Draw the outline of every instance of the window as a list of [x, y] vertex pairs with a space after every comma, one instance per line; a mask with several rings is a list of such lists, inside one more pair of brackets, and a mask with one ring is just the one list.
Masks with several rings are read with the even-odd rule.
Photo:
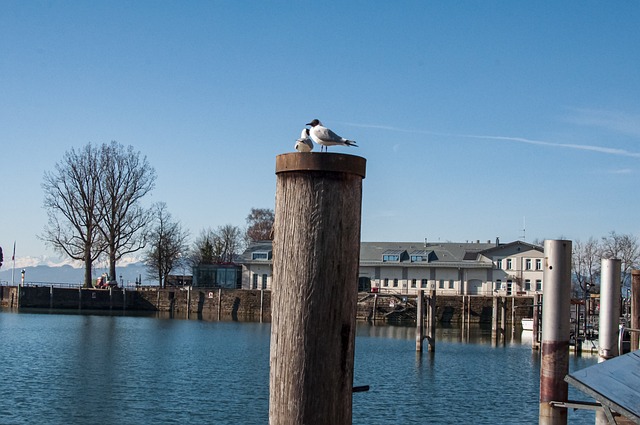
[[454, 280], [449, 280], [449, 289], [454, 289]]
[[412, 279], [411, 284], [411, 288], [417, 288], [417, 281], [416, 279]]
[[258, 277], [259, 275], [254, 273], [253, 276], [252, 289], [257, 289], [258, 287]]
[[383, 281], [383, 285], [384, 287], [388, 287], [389, 285], [389, 281], [386, 277]]
[[269, 254], [266, 252], [253, 252], [252, 255], [252, 259], [255, 260], [268, 260], [269, 258]]
[[385, 254], [387, 255], [383, 255], [383, 262], [399, 262], [401, 256], [393, 254]]
[[530, 279], [526, 279], [525, 282], [524, 290], [526, 291], [530, 291], [531, 289], [531, 281]]
[[536, 270], [542, 270], [542, 260], [540, 259], [536, 259]]
[[444, 280], [442, 279], [440, 280], [439, 281], [439, 287], [440, 289], [444, 289]]
[[496, 279], [495, 288], [493, 289], [497, 290], [501, 290], [502, 288], [502, 283], [500, 279], [498, 279], [497, 281]]
[[502, 260], [496, 260], [496, 269], [497, 269], [501, 270], [502, 268]]
[[263, 274], [262, 277], [262, 289], [267, 289], [267, 278], [268, 278], [267, 274]]
[[532, 268], [532, 260], [530, 259], [526, 259], [525, 262], [525, 269], [527, 270], [531, 270]]
[[411, 262], [420, 262], [425, 261], [425, 260], [424, 256], [420, 255], [412, 255], [411, 258]]
[[428, 280], [426, 279], [422, 279], [421, 282], [421, 288], [427, 288], [428, 286]]
[[394, 279], [393, 282], [393, 287], [398, 287], [398, 279]]
[[507, 259], [506, 262], [506, 266], [507, 270], [512, 270], [513, 266], [512, 268], [512, 259]]
[[542, 281], [538, 279], [537, 281], [536, 279], [536, 291], [541, 291], [542, 289]]

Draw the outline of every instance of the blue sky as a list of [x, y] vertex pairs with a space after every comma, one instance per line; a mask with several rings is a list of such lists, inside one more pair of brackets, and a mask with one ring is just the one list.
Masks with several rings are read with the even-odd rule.
[[15, 239], [18, 258], [57, 254], [37, 238], [46, 224], [41, 185], [44, 172], [52, 169], [69, 148], [115, 140], [143, 152], [158, 173], [156, 188], [146, 202], [165, 201], [171, 214], [195, 237], [203, 229], [228, 224], [243, 226], [251, 207], [273, 208], [275, 199], [275, 156], [291, 151], [303, 125], [315, 117], [340, 134], [358, 142], [359, 148], [330, 148], [334, 152], [356, 154], [368, 159], [363, 191], [362, 239], [366, 241], [418, 241], [517, 240], [526, 221], [526, 240], [553, 238], [583, 239], [606, 236], [610, 231], [640, 235], [640, 199], [636, 194], [640, 164], [640, 3], [636, 1], [607, 2], [421, 1], [384, 2], [132, 1], [4, 1], [0, 2], [0, 244], [8, 257]]

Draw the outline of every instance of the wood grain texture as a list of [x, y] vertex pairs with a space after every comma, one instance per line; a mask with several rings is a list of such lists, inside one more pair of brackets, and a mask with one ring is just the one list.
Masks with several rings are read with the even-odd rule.
[[359, 258], [362, 191], [362, 176], [340, 172], [306, 171], [289, 171], [278, 175], [277, 180], [273, 250], [272, 321], [270, 363], [270, 424], [351, 424], [356, 301]]

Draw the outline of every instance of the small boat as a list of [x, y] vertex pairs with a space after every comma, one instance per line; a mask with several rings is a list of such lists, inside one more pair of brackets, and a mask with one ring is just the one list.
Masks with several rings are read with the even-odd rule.
[[533, 329], [533, 318], [523, 318], [521, 321], [523, 330], [528, 331], [532, 331]]

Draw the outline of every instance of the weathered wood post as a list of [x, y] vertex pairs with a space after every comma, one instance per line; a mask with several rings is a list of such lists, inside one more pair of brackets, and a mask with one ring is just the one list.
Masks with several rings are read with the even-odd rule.
[[272, 322], [271, 328], [269, 421], [271, 425], [351, 424], [356, 304], [359, 261], [362, 188], [366, 165], [365, 159], [357, 156], [328, 153], [289, 153], [276, 157], [276, 203], [273, 248]]
[[568, 397], [568, 384], [563, 380], [569, 371], [570, 310], [571, 266], [572, 242], [567, 240], [546, 240], [544, 244], [545, 262], [543, 273], [544, 294], [543, 301], [542, 336], [541, 351], [539, 423], [547, 425], [567, 424], [567, 408], [555, 408], [548, 402], [553, 401], [566, 402]]
[[420, 289], [416, 300], [416, 350], [418, 352], [423, 352], [424, 328], [424, 312], [425, 308], [424, 303], [424, 290]]
[[[632, 276], [631, 299], [630, 307], [631, 313], [631, 329], [640, 329], [640, 270], [632, 270]], [[640, 333], [633, 331], [635, 332], [631, 332], [630, 351], [634, 351], [639, 349]]]

